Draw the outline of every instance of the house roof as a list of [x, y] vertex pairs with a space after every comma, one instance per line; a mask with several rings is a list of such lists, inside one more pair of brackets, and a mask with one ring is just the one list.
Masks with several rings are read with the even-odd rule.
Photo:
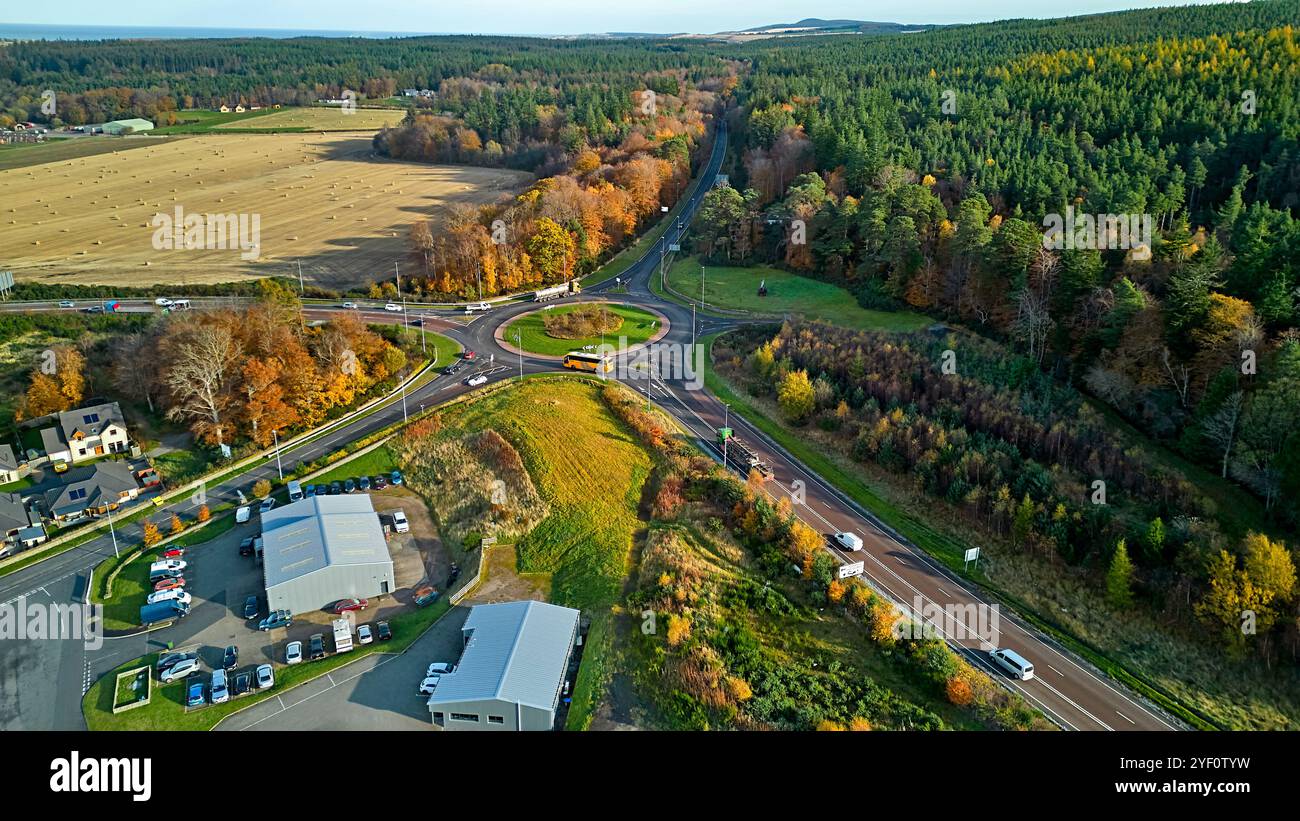
[[60, 452], [67, 450], [67, 443], [64, 442], [58, 429], [54, 427], [42, 428], [40, 434], [44, 451], [47, 455]]
[[6, 533], [11, 530], [26, 528], [31, 524], [22, 497], [15, 493], [0, 493], [0, 534]]
[[379, 519], [368, 494], [356, 495], [312, 496], [262, 514], [264, 568], [266, 586], [270, 588], [331, 566], [392, 563]]
[[12, 471], [18, 469], [18, 463], [13, 448], [7, 444], [0, 444], [0, 470]]
[[47, 508], [56, 516], [101, 506], [108, 501], [118, 501], [123, 493], [138, 487], [130, 468], [126, 463], [108, 461], [70, 471], [63, 485], [46, 493]]
[[428, 703], [431, 707], [443, 704], [496, 699], [549, 710], [554, 707], [566, 672], [565, 665], [576, 633], [580, 611], [537, 601], [517, 601], [474, 606], [462, 629], [468, 639], [456, 672], [442, 676]]
[[99, 436], [111, 423], [125, 429], [125, 421], [118, 403], [112, 402], [62, 412], [58, 414], [60, 428], [65, 442], [72, 442], [79, 434], [84, 437]]

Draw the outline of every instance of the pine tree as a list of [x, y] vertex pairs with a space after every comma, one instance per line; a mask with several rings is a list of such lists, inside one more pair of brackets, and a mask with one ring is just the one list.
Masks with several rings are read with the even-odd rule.
[[1132, 606], [1133, 600], [1131, 588], [1133, 567], [1127, 549], [1125, 539], [1120, 539], [1116, 545], [1106, 578], [1107, 598], [1111, 605], [1119, 609], [1127, 609]]

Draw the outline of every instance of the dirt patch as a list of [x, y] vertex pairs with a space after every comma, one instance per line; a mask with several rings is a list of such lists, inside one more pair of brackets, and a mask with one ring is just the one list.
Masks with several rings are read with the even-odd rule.
[[551, 588], [550, 573], [520, 573], [517, 569], [517, 555], [514, 545], [492, 545], [485, 549], [482, 578], [477, 588], [461, 602], [466, 605], [525, 600], [549, 601]]
[[409, 533], [389, 533], [389, 551], [394, 563], [395, 591], [394, 598], [408, 603], [413, 591], [425, 585], [432, 585], [440, 591], [445, 589], [451, 561], [448, 551], [439, 537], [437, 529], [422, 498], [404, 487], [390, 487], [380, 491], [372, 491], [371, 496], [375, 508], [386, 524], [390, 521], [385, 514], [400, 509], [406, 514], [410, 527]]

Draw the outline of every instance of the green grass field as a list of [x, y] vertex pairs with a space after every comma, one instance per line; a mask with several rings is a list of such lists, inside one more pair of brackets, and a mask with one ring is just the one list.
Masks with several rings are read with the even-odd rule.
[[[618, 330], [604, 337], [596, 336], [577, 339], [559, 339], [548, 335], [543, 322], [543, 317], [548, 314], [563, 314], [574, 310], [579, 306], [573, 305], [541, 310], [516, 319], [505, 328], [504, 337], [509, 344], [518, 346], [529, 352], [549, 356], [560, 356], [588, 345], [598, 346], [603, 344], [618, 346], [620, 337], [626, 337], [629, 346], [644, 342], [659, 330], [659, 319], [653, 313], [634, 307], [612, 303], [608, 306], [612, 312], [624, 318], [624, 322]], [[515, 341], [516, 333], [520, 333], [520, 342]]]
[[333, 481], [343, 481], [349, 478], [358, 478], [362, 476], [373, 477], [380, 474], [387, 475], [398, 467], [391, 451], [386, 447], [381, 446], [356, 458], [340, 464], [321, 475], [310, 480], [311, 484], [327, 484]]
[[[166, 135], [181, 134], [196, 134], [207, 133], [219, 127], [242, 123], [248, 120], [252, 120], [277, 112], [269, 108], [256, 111], [248, 111], [241, 113], [223, 113], [211, 110], [184, 110], [177, 112], [177, 125], [159, 127], [149, 133]], [[244, 125], [235, 125], [237, 129]]]
[[[933, 321], [919, 314], [865, 309], [843, 288], [806, 277], [766, 266], [743, 267], [705, 266], [704, 299], [707, 306], [771, 314], [793, 314], [846, 327], [866, 330], [911, 331], [925, 327]], [[701, 289], [701, 265], [696, 257], [686, 257], [672, 265], [668, 273], [669, 283], [674, 290], [698, 301]], [[765, 281], [769, 296], [757, 296], [759, 285]], [[656, 275], [651, 278], [655, 291], [660, 292]]]
[[96, 136], [50, 139], [43, 143], [29, 144], [10, 144], [0, 145], [0, 171], [42, 164], [59, 162], [102, 154], [125, 151], [137, 148], [158, 145], [165, 141], [148, 138], [124, 138]]

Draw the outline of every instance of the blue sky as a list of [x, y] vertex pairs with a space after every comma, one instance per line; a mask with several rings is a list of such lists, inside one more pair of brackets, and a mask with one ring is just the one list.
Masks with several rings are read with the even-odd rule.
[[1033, 0], [912, 0], [906, 3], [851, 0], [648, 0], [641, 2], [598, 0], [404, 0], [246, 0], [115, 0], [61, 0], [55, 3], [16, 3], [0, 13], [0, 21], [15, 23], [317, 29], [352, 31], [399, 31], [500, 34], [564, 34], [615, 31], [675, 32], [715, 32], [812, 17], [915, 23], [958, 23], [1022, 17], [1054, 17], [1150, 6], [1190, 4], [1176, 0], [1074, 0], [1053, 4]]

